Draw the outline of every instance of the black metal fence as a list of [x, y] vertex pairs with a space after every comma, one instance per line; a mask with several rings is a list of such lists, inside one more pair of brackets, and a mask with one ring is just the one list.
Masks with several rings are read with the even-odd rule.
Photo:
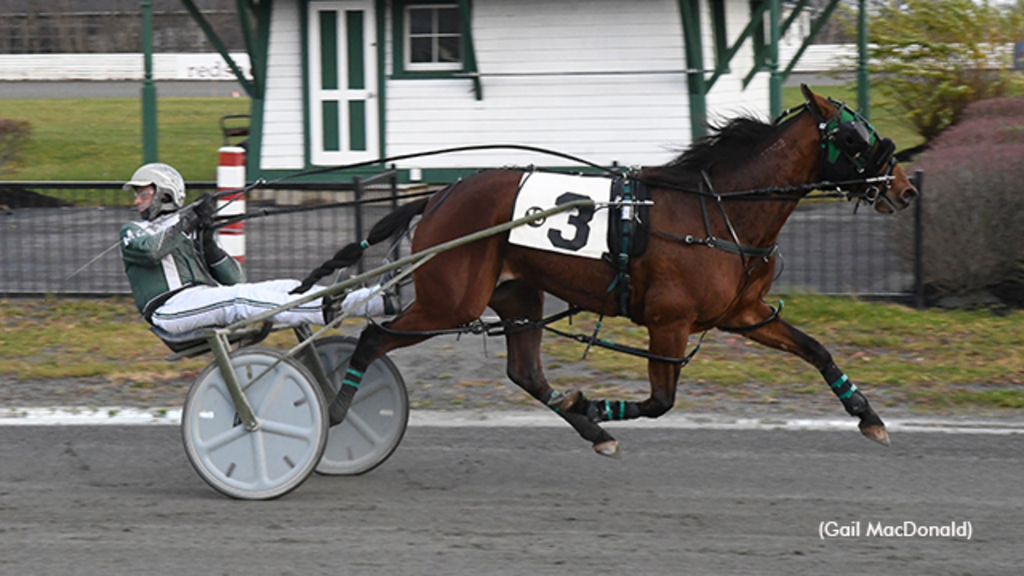
[[[139, 217], [118, 183], [75, 183], [77, 199], [73, 204], [58, 199], [69, 195], [70, 183], [0, 183], [0, 295], [35, 295], [42, 294], [97, 295], [124, 294], [129, 292], [116, 242], [121, 225]], [[853, 204], [837, 202], [803, 204], [795, 211], [780, 235], [781, 273], [775, 284], [775, 291], [804, 290], [813, 292], [920, 301], [919, 249], [896, 250], [896, 226], [908, 224], [864, 206], [855, 215]], [[361, 239], [374, 222], [397, 206], [400, 196], [394, 173], [387, 172], [372, 178], [334, 186], [320, 184], [261, 190], [247, 203], [246, 242], [246, 267], [251, 281], [302, 277], [346, 243]], [[368, 251], [359, 271], [379, 265], [389, 249], [383, 243]], [[212, 189], [214, 183], [190, 183], [189, 190]], [[19, 187], [48, 192], [44, 195], [30, 192], [16, 193]], [[379, 200], [370, 204], [344, 206], [357, 200]], [[914, 213], [898, 216], [914, 221]]]
[[[140, 2], [120, 0], [48, 0], [43, 2], [17, 1], [0, 2], [0, 54], [87, 53], [125, 53], [138, 52], [141, 46], [142, 24]], [[214, 51], [204, 33], [179, 0], [152, 0], [154, 41], [155, 52], [183, 52]], [[235, 0], [205, 0], [200, 3], [203, 14], [230, 50], [245, 49], [243, 30], [238, 25], [237, 4]]]
[[[126, 223], [140, 218], [130, 202], [131, 195], [120, 190], [120, 183], [101, 182], [73, 183], [22, 183], [0, 182], [0, 295], [106, 295], [131, 293], [118, 250], [119, 229]], [[261, 188], [247, 203], [245, 230], [247, 275], [251, 281], [285, 278], [302, 278], [344, 244], [362, 238], [365, 230], [399, 204], [399, 191], [394, 172], [386, 172], [374, 177], [339, 185], [318, 184], [314, 187], [292, 184], [286, 189]], [[382, 244], [367, 251], [361, 266], [368, 269], [380, 263], [390, 248]], [[190, 195], [216, 186], [209, 182], [188, 183]], [[359, 199], [370, 203], [352, 206]]]

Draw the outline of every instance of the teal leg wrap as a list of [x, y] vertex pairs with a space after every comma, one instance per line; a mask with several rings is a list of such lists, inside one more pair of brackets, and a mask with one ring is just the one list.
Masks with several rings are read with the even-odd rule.
[[354, 369], [348, 368], [346, 372], [346, 375], [342, 382], [343, 385], [351, 386], [357, 388], [360, 386], [364, 373]]
[[329, 413], [331, 426], [341, 423], [345, 418], [354, 397], [361, 383], [364, 373], [348, 367], [340, 389], [335, 397], [329, 405]]
[[839, 399], [844, 400], [849, 399], [858, 388], [850, 381], [847, 375], [843, 374], [842, 376], [830, 384], [830, 386], [833, 392]]
[[628, 420], [638, 418], [640, 414], [639, 406], [636, 402], [624, 401], [615, 401], [597, 400], [589, 403], [587, 414], [590, 419], [596, 422]]
[[870, 410], [867, 401], [858, 389], [843, 372], [833, 364], [821, 372], [833, 393], [838, 397], [849, 414], [863, 418]]

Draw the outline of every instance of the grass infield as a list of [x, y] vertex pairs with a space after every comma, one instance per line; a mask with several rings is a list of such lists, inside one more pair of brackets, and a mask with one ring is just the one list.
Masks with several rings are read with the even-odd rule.
[[[126, 181], [142, 162], [141, 109], [140, 99], [122, 98], [96, 98], [92, 99], [20, 99], [0, 100], [0, 118], [27, 120], [32, 126], [31, 141], [24, 150], [21, 161], [7, 168], [2, 177], [6, 180]], [[158, 152], [160, 161], [176, 166], [186, 181], [213, 181], [216, 175], [217, 149], [223, 144], [218, 120], [224, 115], [249, 113], [250, 100], [242, 98], [160, 98], [158, 102]]]

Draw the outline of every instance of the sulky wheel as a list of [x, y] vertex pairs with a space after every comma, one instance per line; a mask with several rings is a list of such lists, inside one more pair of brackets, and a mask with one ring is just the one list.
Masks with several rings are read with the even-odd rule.
[[[409, 413], [408, 398], [403, 378], [395, 365], [383, 355], [368, 367], [344, 422], [331, 428], [328, 444], [316, 472], [327, 475], [358, 475], [369, 471], [386, 461], [401, 442], [408, 422]], [[348, 364], [358, 341], [351, 337], [331, 336], [316, 341], [316, 348], [334, 391], [338, 390]]]
[[[243, 426], [216, 362], [210, 364], [196, 379], [185, 399], [182, 415], [182, 435], [187, 455], [200, 476], [215, 489], [233, 498], [259, 500], [280, 497], [301, 485], [317, 466], [327, 442], [328, 417], [322, 391], [305, 366], [277, 351], [264, 349], [246, 348], [231, 353], [231, 361], [243, 391], [258, 421], [257, 430], [249, 431]], [[283, 358], [266, 376], [258, 377], [269, 367]]]

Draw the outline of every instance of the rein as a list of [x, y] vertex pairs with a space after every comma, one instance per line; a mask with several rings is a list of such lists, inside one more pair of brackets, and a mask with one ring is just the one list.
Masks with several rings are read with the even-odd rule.
[[[890, 184], [896, 177], [888, 175], [837, 181], [824, 180], [805, 184], [780, 187], [776, 186], [729, 192], [707, 192], [700, 188], [694, 188], [660, 180], [635, 176], [639, 180], [650, 186], [706, 197], [717, 197], [723, 200], [754, 201], [797, 201], [807, 199], [835, 198], [849, 200], [873, 200], [874, 197], [866, 193], [852, 193], [847, 188], [851, 186], [862, 185]], [[810, 195], [814, 191], [821, 191], [820, 194]]]
[[[214, 229], [247, 220], [272, 216], [327, 209], [345, 208], [378, 203], [389, 202], [393, 200], [402, 201], [420, 198], [434, 194], [436, 190], [399, 195], [395, 197], [373, 198], [352, 201], [331, 203], [275, 209], [262, 208], [252, 213], [228, 217], [219, 217], [214, 219], [213, 224]], [[225, 195], [235, 194], [237, 192], [229, 190]]]
[[[809, 102], [783, 111], [773, 122], [777, 125], [795, 114], [807, 111], [816, 123], [821, 143], [821, 164], [830, 177], [816, 182], [782, 187], [775, 186], [730, 192], [705, 191], [702, 184], [696, 189], [668, 182], [641, 178], [639, 174], [634, 176], [648, 185], [722, 200], [771, 201], [796, 201], [812, 198], [837, 198], [862, 201], [892, 203], [885, 195], [895, 178], [893, 172], [897, 163], [892, 155], [896, 148], [889, 138], [880, 138], [870, 123], [843, 103], [830, 99], [828, 100], [838, 108], [836, 114], [826, 120]], [[846, 171], [855, 174], [850, 179], [839, 173], [836, 167], [840, 160], [844, 160]], [[863, 192], [853, 192], [848, 189], [854, 186], [868, 186]], [[876, 176], [861, 176], [866, 173], [881, 172], [885, 172]], [[702, 180], [710, 184], [706, 175], [702, 172]], [[822, 191], [821, 194], [809, 195], [815, 191]]]

